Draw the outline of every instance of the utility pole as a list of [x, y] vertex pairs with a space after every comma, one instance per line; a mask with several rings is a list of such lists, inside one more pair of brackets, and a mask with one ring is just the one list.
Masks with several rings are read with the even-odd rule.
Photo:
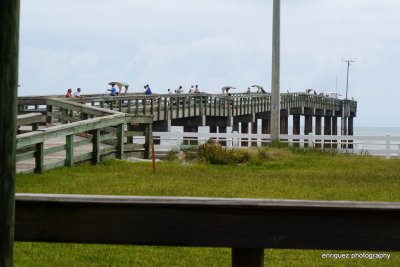
[[357, 61], [354, 59], [342, 59], [342, 63], [343, 62], [347, 63], [347, 70], [346, 89], [345, 99], [342, 103], [342, 111], [341, 130], [341, 135], [343, 136], [348, 135], [348, 125], [347, 127], [349, 114], [348, 95], [349, 75], [349, 71], [351, 63], [353, 63]]
[[13, 247], [14, 233], [15, 211], [15, 197], [16, 135], [17, 103], [18, 69], [19, 33], [19, 24], [20, 0], [2, 0], [0, 3], [0, 99], [0, 266], [5, 267], [9, 267], [13, 265]]
[[346, 88], [346, 96], [345, 100], [349, 99], [348, 98], [348, 92], [349, 76], [349, 71], [351, 63], [353, 63], [357, 61], [354, 59], [345, 59], [347, 60], [342, 59], [343, 62], [347, 63], [347, 73]]
[[271, 142], [275, 142], [280, 140], [279, 136], [280, 130], [280, 0], [273, 0], [273, 25], [272, 48], [272, 67], [271, 90]]

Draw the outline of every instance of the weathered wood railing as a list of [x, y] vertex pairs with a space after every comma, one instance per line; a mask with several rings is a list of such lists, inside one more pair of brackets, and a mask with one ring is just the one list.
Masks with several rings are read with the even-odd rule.
[[22, 126], [30, 125], [31, 126], [31, 130], [34, 131], [38, 130], [39, 126], [40, 121], [41, 123], [42, 118], [42, 114], [40, 113], [29, 113], [27, 114], [18, 115], [17, 118], [17, 126], [18, 128]]
[[[156, 94], [148, 96], [141, 94], [127, 94], [115, 97], [107, 95], [87, 95], [83, 98], [76, 99], [67, 99], [71, 102], [75, 101], [89, 105], [127, 113], [137, 115], [153, 115], [155, 121], [204, 115], [211, 116], [237, 116], [250, 114], [267, 112], [271, 110], [271, 94], [232, 94], [231, 96], [223, 95], [202, 94], [170, 94], [160, 95]], [[312, 109], [331, 110], [340, 113], [344, 105], [348, 106], [351, 112], [355, 113], [357, 109], [357, 102], [352, 100], [342, 100], [328, 97], [302, 93], [286, 93], [281, 95], [281, 109], [306, 108]], [[19, 109], [20, 113], [27, 112], [40, 111], [45, 112], [42, 107], [47, 103], [45, 98], [41, 97], [19, 97]]]
[[120, 244], [170, 246], [223, 247], [232, 248], [232, 266], [264, 266], [264, 248], [295, 249], [362, 250], [375, 251], [400, 251], [400, 203], [376, 202], [282, 200], [244, 199], [198, 198], [108, 196], [68, 195], [48, 195], [16, 194], [15, 241]]
[[[45, 170], [61, 166], [72, 166], [75, 162], [90, 161], [95, 164], [99, 162], [102, 158], [111, 157], [121, 158], [125, 157], [134, 156], [144, 158], [150, 158], [151, 134], [151, 126], [153, 121], [151, 116], [135, 116], [123, 113], [92, 107], [87, 107], [81, 104], [55, 99], [49, 99], [47, 102], [47, 111], [46, 115], [47, 121], [50, 125], [60, 120], [63, 124], [50, 127], [27, 133], [17, 135], [17, 163], [30, 160], [35, 159], [34, 167], [30, 167], [18, 172], [41, 172]], [[56, 138], [61, 138], [66, 141], [46, 148], [44, 143]], [[49, 162], [45, 162], [45, 156], [54, 155], [62, 153], [61, 159], [56, 159]], [[84, 152], [78, 155], [73, 151], [82, 146], [89, 146], [89, 152]], [[140, 144], [134, 142], [133, 136], [144, 136], [145, 142]], [[82, 136], [82, 140], [75, 140], [74, 136]]]

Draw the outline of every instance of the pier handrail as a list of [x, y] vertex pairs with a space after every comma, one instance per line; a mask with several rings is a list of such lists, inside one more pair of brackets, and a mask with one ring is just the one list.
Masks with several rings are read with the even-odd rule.
[[[268, 93], [265, 94], [255, 93], [248, 94], [244, 93], [238, 93], [230, 95], [199, 93], [201, 94], [155, 94], [148, 96], [137, 93], [132, 94], [123, 94], [119, 96], [112, 96], [104, 94], [87, 95], [83, 98], [64, 99], [70, 102], [79, 102], [113, 110], [121, 111], [137, 115], [154, 115], [154, 121], [203, 115], [214, 116], [236, 116], [257, 113], [267, 112], [271, 110], [271, 95]], [[352, 100], [343, 100], [329, 97], [303, 93], [281, 93], [281, 109], [305, 108], [314, 109], [329, 110], [337, 112], [341, 112], [344, 105], [349, 108], [350, 112], [356, 113], [357, 107], [357, 102]], [[19, 99], [20, 110], [25, 110], [23, 106], [29, 104], [29, 98], [23, 97]], [[33, 103], [37, 106], [41, 104], [45, 103], [45, 99], [41, 98], [32, 98]], [[110, 105], [104, 105], [107, 101]]]
[[[153, 121], [151, 116], [136, 116], [115, 111], [98, 108], [84, 105], [80, 103], [75, 103], [61, 99], [46, 99], [47, 108], [46, 117], [50, 127], [40, 129], [35, 131], [17, 135], [17, 162], [35, 159], [35, 167], [26, 169], [20, 172], [41, 172], [44, 170], [62, 166], [72, 166], [75, 162], [90, 161], [95, 164], [100, 162], [101, 158], [108, 156], [123, 158], [125, 153], [144, 158], [150, 158], [151, 134], [151, 125]], [[65, 157], [50, 163], [45, 163], [45, 155], [53, 154], [60, 152], [65, 152]], [[45, 142], [53, 138], [64, 138], [65, 142], [63, 144], [54, 146], [49, 148], [45, 148]], [[74, 155], [74, 148], [79, 146], [90, 145], [90, 152], [79, 155]], [[143, 136], [145, 140], [142, 144], [134, 143], [133, 136]], [[74, 136], [79, 134], [84, 136], [83, 140], [75, 141]], [[51, 125], [57, 118], [64, 124], [58, 125]], [[101, 143], [105, 143], [108, 147], [101, 147]]]

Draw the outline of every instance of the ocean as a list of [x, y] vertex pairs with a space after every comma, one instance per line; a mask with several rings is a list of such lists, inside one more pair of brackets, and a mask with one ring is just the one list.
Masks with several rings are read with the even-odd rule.
[[[393, 136], [399, 136], [400, 138], [400, 127], [354, 127], [354, 135], [357, 136], [384, 136], [388, 135]], [[205, 126], [207, 127], [199, 127], [199, 132], [204, 133], [208, 133], [209, 131], [209, 127]], [[183, 131], [183, 127], [181, 126], [172, 126], [171, 129], [173, 131]], [[289, 134], [293, 133], [292, 132], [292, 126], [289, 126]], [[260, 134], [261, 132], [261, 125], [259, 125], [258, 130]], [[305, 128], [301, 127], [301, 133], [304, 133], [304, 129]], [[232, 128], [228, 126], [228, 132], [232, 130]], [[340, 136], [340, 126], [338, 129], [338, 133]]]
[[354, 135], [359, 136], [383, 136], [387, 135], [394, 136], [400, 136], [400, 127], [355, 127], [354, 130]]

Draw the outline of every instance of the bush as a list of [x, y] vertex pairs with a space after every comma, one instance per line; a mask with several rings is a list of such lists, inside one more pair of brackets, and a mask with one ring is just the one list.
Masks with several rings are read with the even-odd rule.
[[170, 161], [174, 161], [178, 159], [177, 152], [173, 150], [170, 150], [166, 155], [165, 160]]
[[197, 151], [197, 156], [199, 160], [206, 163], [222, 165], [233, 164], [239, 164], [247, 162], [249, 160], [250, 156], [248, 152], [244, 150], [235, 149], [231, 150], [224, 148], [213, 140], [211, 139], [204, 144], [199, 147]]

